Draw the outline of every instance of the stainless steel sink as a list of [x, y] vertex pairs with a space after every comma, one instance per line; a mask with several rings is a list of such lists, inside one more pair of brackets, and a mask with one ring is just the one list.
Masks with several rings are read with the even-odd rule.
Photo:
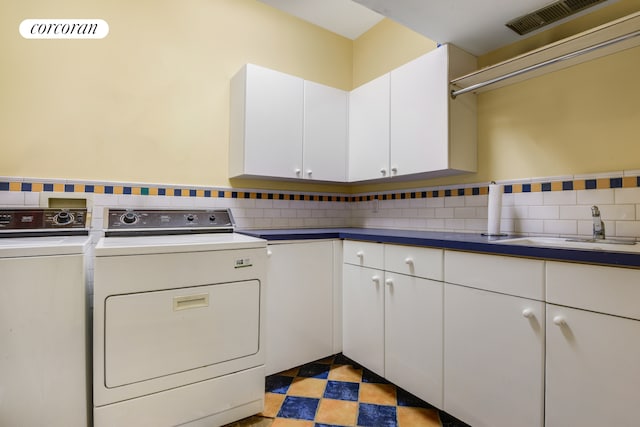
[[588, 250], [595, 250], [619, 252], [625, 252], [640, 253], [640, 245], [636, 241], [617, 239], [587, 239], [547, 237], [522, 237], [520, 238], [507, 239], [495, 241], [495, 243], [501, 244], [537, 247], [545, 247]]

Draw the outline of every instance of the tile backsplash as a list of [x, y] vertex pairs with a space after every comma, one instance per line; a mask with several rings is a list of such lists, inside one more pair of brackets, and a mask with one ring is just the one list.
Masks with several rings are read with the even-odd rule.
[[[308, 193], [150, 184], [139, 184], [32, 179], [17, 177], [0, 177], [0, 206], [41, 206], [45, 197], [86, 197], [92, 214], [91, 235], [96, 240], [102, 235], [102, 215], [105, 207], [188, 208], [231, 208], [239, 228], [304, 228], [363, 227], [468, 232], [485, 232], [487, 227], [488, 183], [455, 186], [433, 187], [352, 195], [344, 194]], [[498, 182], [503, 185], [501, 231], [512, 234], [561, 236], [590, 235], [592, 230], [591, 205], [599, 206], [608, 236], [640, 238], [640, 171], [625, 171], [602, 174], [552, 177]]]

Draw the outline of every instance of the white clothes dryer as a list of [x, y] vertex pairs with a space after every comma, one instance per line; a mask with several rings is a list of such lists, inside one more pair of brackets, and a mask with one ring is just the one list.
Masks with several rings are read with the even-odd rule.
[[94, 422], [96, 427], [128, 426], [219, 426], [261, 412], [264, 404], [264, 375], [263, 308], [267, 241], [234, 233], [231, 213], [227, 210], [186, 211], [156, 210], [109, 210], [105, 215], [105, 235], [95, 247], [94, 299]]

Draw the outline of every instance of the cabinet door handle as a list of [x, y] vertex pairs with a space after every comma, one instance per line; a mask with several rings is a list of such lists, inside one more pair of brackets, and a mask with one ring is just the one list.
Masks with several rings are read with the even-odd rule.
[[380, 277], [376, 275], [372, 276], [371, 280], [376, 283], [379, 283], [380, 281]]
[[358, 251], [356, 254], [357, 257], [362, 258], [363, 258], [364, 254], [364, 252], [362, 251]]
[[267, 250], [267, 255], [269, 258], [272, 254], [272, 251], [271, 250]]
[[409, 257], [407, 258], [406, 258], [404, 262], [408, 265], [411, 266], [415, 263], [414, 262], [413, 258]]
[[386, 168], [382, 168], [381, 167], [380, 172], [383, 176], [386, 176], [387, 171]]
[[532, 309], [528, 308], [526, 309], [524, 309], [522, 313], [523, 317], [530, 319], [534, 317], [534, 313]]
[[385, 283], [387, 286], [392, 286], [393, 284], [393, 279], [387, 279], [386, 278]]
[[295, 169], [295, 173], [298, 177], [300, 175], [302, 171], [300, 170], [302, 169], [297, 168]]
[[553, 318], [553, 322], [555, 325], [562, 326], [566, 325], [566, 320], [561, 316], [556, 316]]
[[392, 167], [391, 169], [392, 175], [397, 175], [398, 169], [397, 167]]
[[307, 174], [310, 178], [312, 175], [312, 170], [308, 169], [310, 170], [307, 170]]

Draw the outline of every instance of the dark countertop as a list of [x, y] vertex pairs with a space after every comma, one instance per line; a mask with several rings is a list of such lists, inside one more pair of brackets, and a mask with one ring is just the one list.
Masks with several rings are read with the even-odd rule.
[[625, 267], [640, 268], [640, 253], [629, 253], [597, 250], [513, 245], [495, 243], [500, 240], [517, 237], [512, 235], [505, 237], [489, 237], [476, 233], [434, 232], [425, 231], [403, 230], [352, 228], [325, 228], [321, 229], [287, 229], [235, 230], [240, 233], [273, 241], [321, 239], [346, 239], [385, 243], [412, 245], [493, 254], [604, 265]]

